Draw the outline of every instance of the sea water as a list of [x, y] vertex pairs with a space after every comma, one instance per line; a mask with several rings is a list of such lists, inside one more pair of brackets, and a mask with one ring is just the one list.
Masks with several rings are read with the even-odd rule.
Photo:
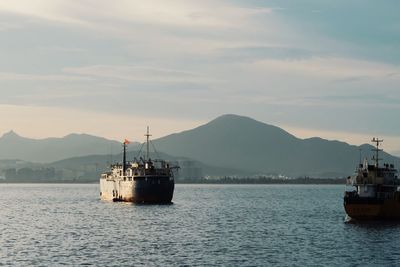
[[100, 200], [98, 184], [0, 184], [0, 265], [23, 266], [93, 265], [100, 266], [196, 266], [213, 265], [236, 266], [307, 266], [316, 265], [339, 266], [376, 265], [383, 266], [400, 264], [400, 224], [394, 222], [346, 223], [343, 205], [344, 186], [326, 185], [176, 185], [173, 205], [136, 205], [128, 203], [115, 203]]

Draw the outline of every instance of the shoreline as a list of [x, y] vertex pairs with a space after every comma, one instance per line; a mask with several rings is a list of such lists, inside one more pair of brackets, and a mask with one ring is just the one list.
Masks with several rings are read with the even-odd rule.
[[[346, 178], [306, 178], [284, 179], [258, 178], [224, 178], [222, 179], [214, 180], [196, 179], [176, 180], [174, 184], [240, 184], [277, 184], [275, 185], [295, 184], [328, 185], [346, 185]], [[60, 181], [50, 180], [39, 180], [41, 181], [23, 180], [17, 181], [1, 180], [0, 184], [97, 184], [100, 182], [97, 180], [81, 180], [83, 181], [75, 180], [64, 180]]]

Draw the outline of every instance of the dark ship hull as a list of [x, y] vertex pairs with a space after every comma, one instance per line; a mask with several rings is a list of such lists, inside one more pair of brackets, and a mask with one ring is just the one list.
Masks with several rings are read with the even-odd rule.
[[137, 177], [137, 179], [134, 183], [132, 199], [128, 199], [125, 201], [130, 201], [136, 203], [144, 203], [163, 204], [167, 204], [171, 203], [173, 197], [174, 187], [174, 181], [163, 179], [159, 179], [156, 177]]
[[172, 200], [174, 191], [174, 180], [164, 176], [156, 176], [142, 177], [135, 177], [131, 180], [109, 180], [103, 179], [100, 186], [101, 190], [100, 194], [102, 199], [106, 200], [119, 201], [138, 203], [161, 204], [170, 204]]
[[344, 207], [347, 214], [350, 218], [357, 220], [400, 220], [400, 192], [396, 192], [388, 198], [366, 197], [357, 197], [356, 195], [348, 194], [344, 197]]

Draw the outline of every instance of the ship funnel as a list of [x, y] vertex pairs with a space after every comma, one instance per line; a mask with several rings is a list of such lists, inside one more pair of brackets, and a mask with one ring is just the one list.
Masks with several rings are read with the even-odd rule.
[[123, 161], [122, 165], [123, 163], [122, 169], [123, 167], [123, 176], [125, 176], [126, 168], [126, 149], [129, 142], [126, 138], [125, 141], [123, 143]]

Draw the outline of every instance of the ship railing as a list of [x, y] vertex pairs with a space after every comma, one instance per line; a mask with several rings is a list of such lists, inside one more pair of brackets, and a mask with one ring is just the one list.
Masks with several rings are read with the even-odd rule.
[[145, 175], [149, 175], [162, 176], [168, 176], [168, 173], [162, 172], [146, 172]]
[[133, 176], [137, 176], [154, 175], [167, 176], [171, 173], [167, 170], [160, 170], [155, 169], [151, 170], [146, 170], [132, 173], [135, 175]]

